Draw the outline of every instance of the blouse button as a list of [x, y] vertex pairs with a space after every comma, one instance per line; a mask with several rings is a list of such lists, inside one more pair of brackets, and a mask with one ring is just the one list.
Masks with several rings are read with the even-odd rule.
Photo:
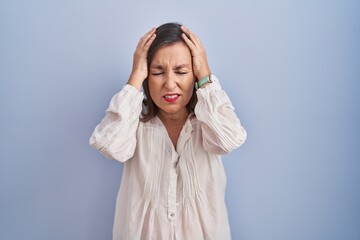
[[172, 217], [175, 217], [175, 213], [170, 213], [171, 218]]

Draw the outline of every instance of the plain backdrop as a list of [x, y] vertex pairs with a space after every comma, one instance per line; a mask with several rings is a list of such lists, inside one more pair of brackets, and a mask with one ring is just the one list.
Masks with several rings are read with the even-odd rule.
[[360, 49], [360, 1], [356, 0], [238, 1], [159, 1], [82, 0], [44, 1], [0, 0], [0, 240], [22, 239], [33, 240], [100, 240], [111, 239], [115, 202], [122, 174], [122, 164], [107, 159], [88, 145], [88, 140], [94, 128], [104, 115], [110, 99], [126, 82], [131, 70], [133, 53], [139, 39], [149, 29], [171, 21], [180, 22], [194, 31], [201, 39], [206, 48], [212, 72], [217, 75], [232, 101], [237, 113], [248, 133], [247, 143], [223, 158], [228, 180], [226, 196], [233, 239], [238, 240], [360, 240], [360, 234]]

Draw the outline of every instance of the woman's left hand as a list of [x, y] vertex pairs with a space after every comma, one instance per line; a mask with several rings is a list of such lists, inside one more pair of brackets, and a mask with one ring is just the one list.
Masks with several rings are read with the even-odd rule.
[[181, 30], [184, 32], [182, 35], [185, 42], [191, 51], [193, 68], [194, 74], [197, 78], [198, 80], [202, 78], [210, 75], [211, 73], [208, 63], [205, 49], [199, 38], [194, 33], [184, 26], [181, 26]]

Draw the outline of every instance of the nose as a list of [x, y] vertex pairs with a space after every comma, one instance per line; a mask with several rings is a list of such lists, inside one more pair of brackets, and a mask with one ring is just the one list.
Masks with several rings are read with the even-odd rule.
[[176, 85], [177, 87], [176, 78], [175, 80], [176, 76], [176, 75], [170, 72], [171, 73], [166, 74], [165, 85], [166, 89], [171, 90], [175, 89]]

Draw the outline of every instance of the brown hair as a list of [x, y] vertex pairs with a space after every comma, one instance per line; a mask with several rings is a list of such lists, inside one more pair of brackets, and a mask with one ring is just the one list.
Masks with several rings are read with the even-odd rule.
[[[162, 25], [157, 28], [155, 33], [156, 37], [150, 46], [147, 57], [147, 61], [148, 69], [150, 68], [150, 65], [156, 52], [162, 47], [172, 45], [176, 43], [183, 42], [185, 43], [182, 37], [183, 32], [180, 27], [182, 26], [177, 23], [167, 23]], [[146, 78], [143, 83], [143, 87], [145, 96], [144, 103], [146, 110], [143, 115], [140, 119], [141, 121], [145, 122], [156, 116], [158, 111], [158, 108], [151, 98], [148, 83], [148, 79]], [[190, 113], [193, 113], [197, 100], [196, 92], [194, 87], [193, 94], [186, 107], [187, 107]]]

